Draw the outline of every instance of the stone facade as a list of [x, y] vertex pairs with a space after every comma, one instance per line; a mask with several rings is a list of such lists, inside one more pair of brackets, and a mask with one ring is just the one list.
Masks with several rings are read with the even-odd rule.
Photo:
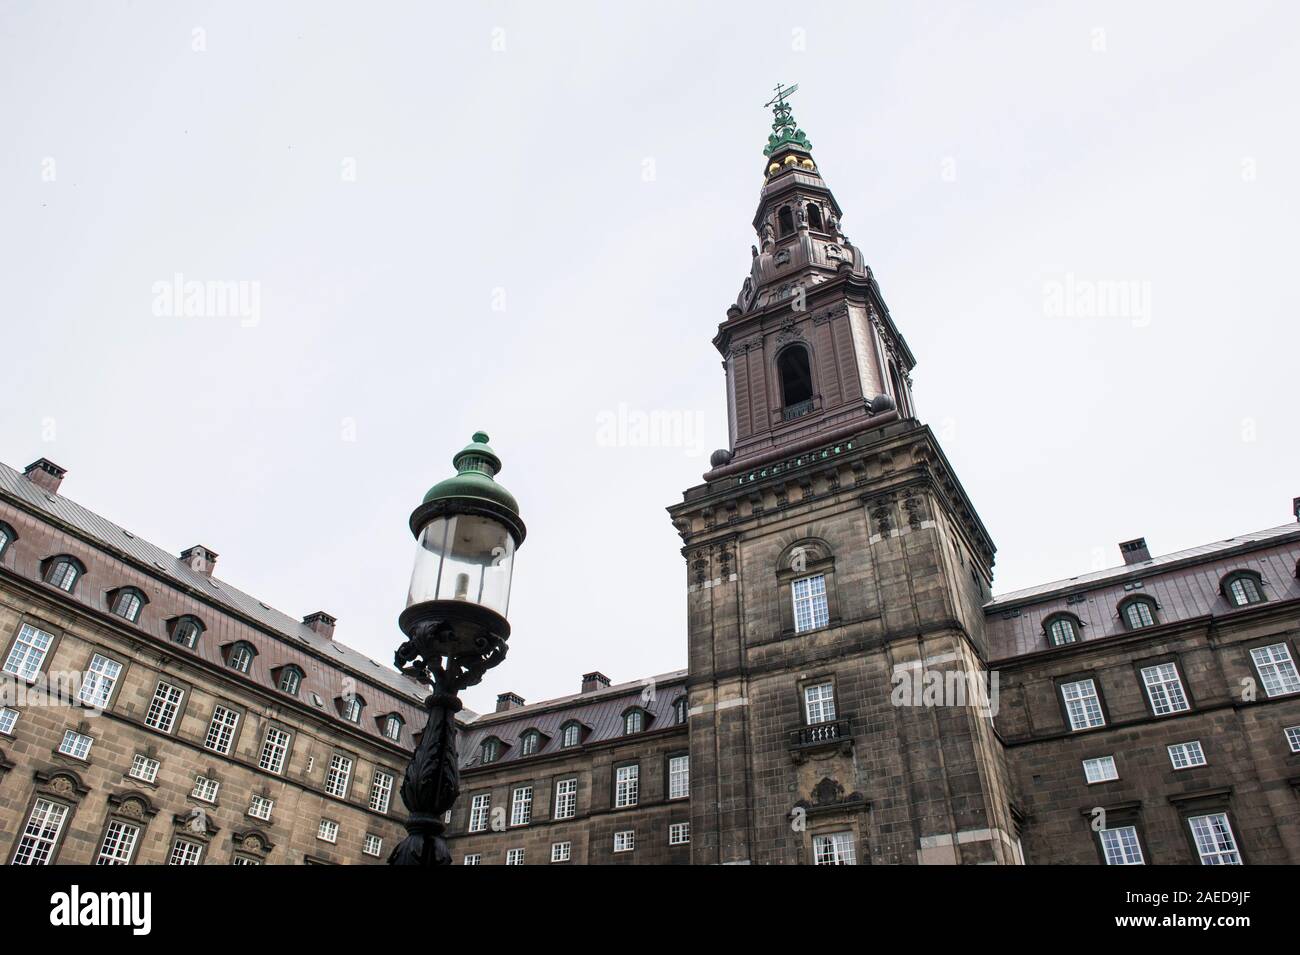
[[[165, 554], [57, 494], [58, 488], [5, 468], [0, 471], [0, 788], [0, 857], [9, 862], [94, 863], [103, 853], [127, 863], [165, 863], [184, 856], [202, 863], [380, 863], [404, 833], [398, 788], [421, 717], [420, 688], [332, 640], [333, 618], [319, 613], [298, 624], [210, 576], [216, 554], [193, 548], [184, 561]], [[62, 556], [79, 571], [67, 590], [58, 585]], [[203, 626], [192, 647], [177, 621], [191, 617]], [[132, 604], [118, 603], [124, 589], [139, 594], [143, 604], [131, 620]], [[353, 699], [361, 706], [355, 722], [338, 712]], [[241, 645], [251, 648], [247, 673], [242, 671]], [[243, 604], [259, 608], [257, 618], [240, 610]], [[60, 686], [68, 691], [53, 700], [48, 691]]]

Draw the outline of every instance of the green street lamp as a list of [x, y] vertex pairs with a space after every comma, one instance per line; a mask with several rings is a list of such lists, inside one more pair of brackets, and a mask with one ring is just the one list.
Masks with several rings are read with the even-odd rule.
[[425, 702], [429, 714], [426, 727], [404, 777], [401, 794], [409, 813], [406, 838], [395, 848], [388, 861], [395, 865], [447, 865], [451, 860], [444, 838], [443, 817], [460, 794], [455, 715], [461, 708], [458, 691], [476, 683], [505, 657], [510, 628], [507, 618], [514, 557], [526, 534], [515, 498], [494, 479], [502, 464], [482, 431], [451, 460], [458, 473], [433, 486], [410, 516], [410, 527], [418, 543], [406, 607], [397, 621], [407, 640], [396, 650], [395, 663], [403, 672], [434, 688]]

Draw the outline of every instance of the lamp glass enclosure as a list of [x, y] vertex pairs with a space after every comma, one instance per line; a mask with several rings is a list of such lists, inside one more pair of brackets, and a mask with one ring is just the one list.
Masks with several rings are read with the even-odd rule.
[[475, 514], [455, 514], [433, 518], [420, 532], [408, 598], [408, 606], [429, 601], [465, 601], [496, 612], [503, 618], [507, 616], [515, 543], [507, 527], [493, 518]]

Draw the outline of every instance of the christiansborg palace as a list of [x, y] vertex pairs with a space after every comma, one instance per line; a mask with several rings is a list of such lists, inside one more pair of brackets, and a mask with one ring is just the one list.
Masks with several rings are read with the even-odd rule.
[[[1154, 558], [1141, 538], [1119, 544], [1116, 567], [993, 597], [994, 543], [930, 429], [915, 417], [909, 389], [914, 360], [782, 95], [763, 163], [750, 270], [712, 341], [723, 359], [731, 446], [714, 454], [708, 474], [667, 510], [684, 546], [688, 615], [685, 669], [614, 685], [601, 673], [575, 674], [572, 694], [535, 704], [503, 692], [494, 714], [464, 714], [462, 794], [450, 819], [451, 851], [464, 864], [1232, 864], [1300, 862], [1300, 525], [1294, 501], [1287, 523]], [[329, 613], [291, 618], [219, 579], [208, 547], [168, 554], [61, 495], [64, 469], [43, 458], [21, 472], [0, 465], [0, 858], [16, 864], [224, 864], [381, 863], [403, 830], [396, 790], [422, 720], [423, 686], [335, 641]], [[63, 673], [77, 676], [71, 698], [50, 706]]]

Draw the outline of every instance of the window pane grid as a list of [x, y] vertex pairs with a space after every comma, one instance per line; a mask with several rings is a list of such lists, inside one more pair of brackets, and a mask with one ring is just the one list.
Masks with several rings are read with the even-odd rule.
[[1161, 715], [1188, 710], [1190, 706], [1185, 696], [1176, 665], [1172, 662], [1146, 668], [1141, 671], [1153, 712], [1157, 715]]
[[1077, 730], [1105, 725], [1105, 721], [1093, 680], [1085, 680], [1062, 684], [1061, 690], [1072, 729]]
[[671, 757], [669, 761], [669, 799], [683, 798], [689, 795], [689, 756], [684, 755]]
[[86, 672], [79, 695], [80, 702], [100, 709], [106, 706], [111, 696], [113, 688], [122, 670], [122, 664], [95, 653]]
[[1142, 865], [1144, 862], [1135, 826], [1127, 826], [1100, 830], [1100, 836], [1107, 865]]
[[37, 799], [26, 824], [12, 863], [16, 865], [48, 865], [67, 816], [68, 808], [62, 804], [43, 799]]
[[618, 767], [616, 774], [616, 790], [615, 807], [619, 808], [637, 805], [639, 795], [639, 765]]
[[1232, 865], [1241, 864], [1241, 859], [1226, 813], [1214, 813], [1188, 818], [1202, 865]]
[[290, 738], [289, 733], [271, 726], [266, 734], [259, 758], [259, 765], [262, 769], [277, 774], [282, 772]]
[[802, 632], [827, 626], [829, 619], [824, 575], [817, 575], [793, 581], [792, 585], [795, 631]]
[[1184, 743], [1174, 744], [1167, 747], [1173, 769], [1181, 769], [1206, 765], [1206, 761], [1200, 741], [1190, 741]]
[[577, 779], [565, 779], [557, 782], [556, 787], [554, 819], [561, 819], [573, 818], [576, 814]]
[[1300, 691], [1300, 679], [1286, 643], [1279, 643], [1274, 645], [1252, 649], [1251, 654], [1258, 670], [1266, 692], [1269, 697]]
[[96, 861], [96, 865], [128, 865], [139, 833], [139, 828], [113, 819], [108, 825], [102, 845]]
[[146, 725], [160, 730], [165, 733], [171, 733], [175, 720], [184, 692], [179, 688], [163, 682], [159, 682], [149, 706], [145, 720]]
[[513, 789], [511, 805], [511, 826], [527, 825], [530, 821], [533, 789], [530, 785]]
[[836, 718], [833, 684], [828, 682], [805, 688], [804, 693], [806, 717], [808, 725], [832, 721]]
[[387, 773], [376, 770], [372, 780], [372, 785], [369, 800], [369, 805], [372, 810], [385, 814], [389, 808], [394, 781], [394, 777]]
[[854, 841], [852, 832], [839, 832], [815, 836], [813, 841], [815, 865], [856, 865]]
[[331, 759], [331, 763], [327, 775], [325, 789], [329, 795], [343, 799], [346, 795], [352, 769], [352, 759], [336, 753]]
[[33, 679], [39, 671], [53, 639], [52, 635], [23, 623], [2, 670], [28, 680]]
[[217, 704], [214, 711], [213, 715], [205, 741], [205, 747], [221, 754], [229, 754], [232, 743], [234, 732], [239, 720], [239, 713]]

